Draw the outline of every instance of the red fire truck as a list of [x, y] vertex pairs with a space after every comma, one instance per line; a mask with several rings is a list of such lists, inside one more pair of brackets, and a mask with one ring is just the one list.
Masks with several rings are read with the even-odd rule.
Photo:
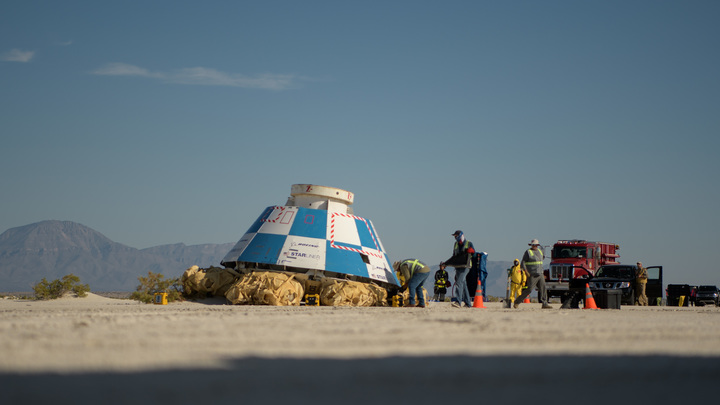
[[599, 266], [607, 264], [617, 264], [619, 245], [613, 243], [597, 242], [573, 239], [575, 240], [560, 240], [555, 243], [552, 250], [550, 268], [544, 271], [548, 297], [563, 297], [568, 293], [569, 279], [586, 276], [589, 272], [592, 276]]

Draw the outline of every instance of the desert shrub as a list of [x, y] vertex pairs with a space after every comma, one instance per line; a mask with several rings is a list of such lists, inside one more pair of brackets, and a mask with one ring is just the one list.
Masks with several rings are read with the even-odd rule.
[[74, 293], [79, 297], [85, 297], [90, 290], [89, 286], [86, 284], [80, 284], [80, 280], [79, 277], [73, 274], [69, 274], [58, 280], [58, 279], [48, 282], [45, 277], [33, 287], [35, 299], [42, 300], [56, 299], [70, 292]]
[[157, 293], [167, 292], [167, 301], [170, 302], [182, 300], [181, 292], [182, 288], [179, 278], [173, 278], [165, 279], [164, 275], [157, 273], [148, 272], [147, 277], [137, 277], [140, 283], [130, 297], [131, 299], [147, 303], [153, 302], [154, 296]]

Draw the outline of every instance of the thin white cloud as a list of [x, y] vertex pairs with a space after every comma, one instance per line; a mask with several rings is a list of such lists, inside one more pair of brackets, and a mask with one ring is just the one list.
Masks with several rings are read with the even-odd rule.
[[174, 72], [166, 78], [166, 81], [174, 83], [196, 85], [203, 85], [224, 86], [278, 90], [282, 90], [292, 87], [294, 76], [290, 75], [264, 74], [254, 77], [250, 77], [242, 74], [232, 74], [221, 72], [210, 68], [196, 67], [194, 68], [185, 68]]
[[131, 76], [153, 78], [169, 83], [189, 85], [221, 86], [277, 90], [283, 90], [297, 87], [298, 80], [307, 80], [294, 75], [264, 74], [252, 77], [241, 74], [221, 72], [215, 69], [201, 67], [185, 68], [169, 72], [153, 72], [137, 66], [123, 63], [110, 63], [90, 73], [98, 75]]
[[68, 46], [72, 45], [73, 41], [71, 40], [70, 40], [63, 42], [59, 42], [58, 45], [61, 46]]
[[24, 51], [17, 49], [13, 49], [0, 55], [0, 61], [15, 62], [21, 62], [25, 63], [30, 61], [34, 57], [35, 51]]
[[153, 73], [143, 68], [128, 64], [122, 63], [110, 63], [102, 67], [91, 72], [91, 73], [96, 75], [119, 76], [129, 76], [152, 77], [162, 77], [162, 74]]

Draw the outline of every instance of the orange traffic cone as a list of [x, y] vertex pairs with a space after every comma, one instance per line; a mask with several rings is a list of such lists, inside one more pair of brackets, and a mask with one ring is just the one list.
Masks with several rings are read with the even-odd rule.
[[[529, 293], [527, 297], [526, 295], [526, 297], [523, 301], [523, 303], [531, 303], [530, 296], [529, 298], [530, 294]], [[525, 290], [528, 287], [524, 287]]]
[[598, 309], [589, 287], [589, 283], [586, 283], [586, 293], [584, 301], [584, 309]]
[[481, 284], [479, 280], [478, 281], [473, 303], [473, 308], [485, 308], [483, 301], [482, 290]]

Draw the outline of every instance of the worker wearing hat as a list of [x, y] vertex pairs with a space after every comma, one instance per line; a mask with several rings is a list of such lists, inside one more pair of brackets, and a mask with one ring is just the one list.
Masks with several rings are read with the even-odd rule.
[[648, 299], [646, 295], [646, 288], [648, 277], [647, 270], [639, 260], [636, 264], [637, 268], [636, 270], [635, 289], [635, 305], [646, 306], [648, 305]]
[[531, 247], [525, 252], [521, 261], [521, 266], [527, 278], [527, 287], [514, 301], [513, 308], [518, 308], [519, 304], [537, 288], [538, 292], [538, 298], [542, 305], [542, 309], [553, 309], [548, 303], [547, 292], [543, 272], [543, 263], [544, 257], [538, 239], [534, 239], [528, 245]]
[[452, 235], [455, 239], [455, 243], [453, 249], [453, 256], [440, 264], [440, 268], [444, 270], [447, 264], [455, 268], [455, 293], [453, 299], [452, 306], [456, 307], [460, 307], [464, 305], [471, 308], [470, 297], [467, 285], [466, 277], [472, 264], [472, 257], [475, 252], [473, 244], [465, 238], [464, 233], [460, 230], [456, 230]]

